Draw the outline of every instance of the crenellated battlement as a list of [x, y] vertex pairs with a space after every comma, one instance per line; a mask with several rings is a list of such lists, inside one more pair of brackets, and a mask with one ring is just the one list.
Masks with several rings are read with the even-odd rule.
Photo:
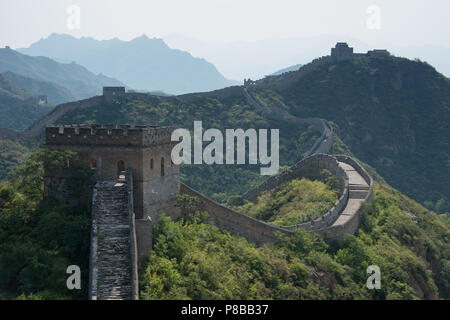
[[176, 128], [172, 126], [152, 126], [138, 125], [134, 126], [126, 125], [103, 125], [94, 124], [90, 125], [75, 125], [53, 126], [47, 126], [45, 132], [46, 134], [45, 145], [97, 145], [120, 146], [132, 146], [145, 147], [171, 143], [171, 134]]

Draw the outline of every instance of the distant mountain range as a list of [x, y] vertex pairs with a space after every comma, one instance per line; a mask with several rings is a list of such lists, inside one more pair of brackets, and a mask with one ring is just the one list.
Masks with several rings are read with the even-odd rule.
[[[16, 75], [6, 74], [7, 78], [22, 87], [28, 88], [31, 92], [50, 95], [57, 100], [51, 102], [56, 103], [87, 98], [93, 96], [102, 94], [102, 86], [125, 86], [123, 83], [117, 80], [100, 74], [96, 75], [77, 63], [60, 63], [46, 57], [37, 57], [29, 56], [8, 48], [4, 48], [0, 50], [0, 73], [12, 72]], [[42, 92], [37, 92], [38, 88], [42, 88]], [[48, 85], [49, 81], [54, 85]]]
[[158, 90], [171, 94], [180, 94], [194, 92], [208, 91], [222, 88], [238, 83], [227, 79], [221, 75], [214, 65], [203, 59], [194, 57], [187, 52], [169, 48], [162, 39], [150, 38], [144, 35], [129, 41], [122, 41], [116, 38], [109, 40], [100, 41], [85, 37], [78, 39], [68, 35], [58, 34], [54, 34], [35, 43], [28, 48], [18, 49], [22, 53], [34, 56], [46, 56], [59, 61], [75, 61], [96, 73], [101, 73], [122, 80], [135, 90], [149, 90], [154, 91]]

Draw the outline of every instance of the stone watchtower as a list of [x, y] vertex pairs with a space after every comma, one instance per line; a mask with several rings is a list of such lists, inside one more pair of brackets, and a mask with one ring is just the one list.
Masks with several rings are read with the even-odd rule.
[[103, 95], [107, 101], [110, 101], [119, 97], [124, 96], [126, 92], [125, 87], [119, 87], [103, 87]]
[[[134, 210], [137, 219], [144, 219], [151, 216], [152, 221], [157, 221], [162, 213], [172, 214], [174, 209], [172, 203], [179, 190], [179, 166], [172, 163], [171, 158], [171, 150], [176, 142], [171, 142], [171, 134], [175, 127], [145, 126], [136, 126], [122, 125], [118, 127], [111, 125], [102, 126], [98, 125], [77, 125], [75, 126], [51, 126], [46, 128], [45, 146], [52, 150], [69, 150], [78, 153], [81, 165], [94, 171], [94, 178], [98, 181], [117, 181], [121, 175], [125, 177], [125, 171], [130, 167], [133, 177]], [[64, 174], [60, 172], [45, 171], [45, 195], [64, 192]]]
[[88, 193], [75, 200], [68, 192], [70, 169], [45, 167], [45, 185], [44, 196], [59, 195], [72, 202], [85, 203], [92, 203], [91, 222], [89, 282], [89, 299], [138, 299], [138, 265], [149, 256], [152, 246], [152, 221], [157, 222], [163, 213], [173, 217], [177, 217], [179, 210], [173, 205], [179, 191], [179, 167], [171, 162], [171, 152], [175, 142], [170, 141], [174, 127], [146, 126], [136, 126], [122, 125], [118, 127], [111, 125], [79, 125], [75, 126], [56, 126], [46, 127], [45, 146], [51, 150], [69, 150], [77, 153], [77, 157], [70, 161], [78, 163], [67, 163], [65, 167], [80, 166], [92, 171], [97, 184]]
[[348, 46], [348, 44], [344, 42], [338, 42], [335, 47], [331, 49], [331, 57], [337, 61], [351, 60], [353, 57], [353, 48]]

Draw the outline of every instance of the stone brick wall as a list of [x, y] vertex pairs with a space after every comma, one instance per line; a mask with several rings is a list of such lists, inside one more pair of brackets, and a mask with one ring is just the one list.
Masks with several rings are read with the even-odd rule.
[[182, 183], [180, 183], [180, 191], [181, 193], [196, 197], [201, 201], [201, 209], [209, 213], [209, 221], [222, 229], [242, 236], [258, 245], [268, 242], [275, 242], [277, 238], [275, 233], [278, 232], [286, 234], [291, 234], [292, 232], [258, 220], [223, 206], [194, 190]]
[[57, 106], [49, 113], [43, 117], [35, 121], [25, 130], [20, 134], [26, 137], [37, 137], [41, 135], [43, 131], [46, 126], [53, 123], [65, 114], [73, 110], [78, 109], [83, 109], [91, 107], [97, 105], [103, 101], [103, 97], [97, 96], [88, 99], [72, 102], [61, 104]]
[[361, 220], [361, 210], [363, 203], [371, 203], [373, 200], [373, 179], [368, 173], [357, 161], [350, 157], [343, 155], [336, 155], [335, 157], [340, 161], [350, 164], [363, 178], [365, 180], [369, 187], [367, 194], [356, 210], [355, 214], [351, 216], [350, 220], [347, 220], [345, 224], [339, 225], [334, 225], [330, 227], [315, 231], [320, 235], [325, 238], [338, 239], [342, 239], [348, 234], [353, 234], [357, 231], [359, 224]]
[[269, 178], [263, 183], [257, 187], [247, 192], [243, 195], [243, 198], [249, 201], [255, 202], [257, 200], [257, 196], [261, 195], [265, 191], [270, 190], [286, 182], [294, 179], [300, 177], [312, 178], [313, 179], [318, 177], [323, 169], [327, 169], [338, 176], [340, 183], [340, 185], [342, 192], [345, 185], [345, 177], [337, 164], [336, 159], [332, 156], [324, 154], [317, 154], [310, 156], [303, 159], [290, 168], [289, 172], [281, 175], [276, 175]]
[[[131, 296], [132, 300], [138, 300], [139, 298], [138, 270], [138, 254], [137, 233], [136, 222], [134, 210], [133, 182], [132, 170], [128, 167], [127, 174], [127, 184], [128, 198], [127, 196], [128, 204], [128, 213], [130, 232], [130, 249], [131, 271]], [[151, 246], [151, 237], [150, 239], [150, 248]]]
[[[151, 216], [154, 221], [159, 220], [159, 215], [165, 211], [176, 214], [176, 209], [171, 206], [178, 192], [179, 166], [172, 163], [171, 158], [171, 151], [176, 142], [171, 142], [171, 137], [174, 127], [140, 126], [120, 126], [122, 127], [93, 125], [91, 126], [55, 126], [46, 128], [46, 148], [53, 150], [69, 150], [77, 153], [79, 157], [78, 164], [86, 168], [92, 167], [95, 180], [102, 181], [110, 181], [118, 179], [120, 163], [122, 163], [123, 169], [129, 167], [133, 169], [134, 199], [134, 209], [138, 220]], [[45, 170], [45, 189], [66, 197], [67, 195], [63, 194], [65, 177], [64, 171]]]
[[148, 258], [152, 250], [152, 221], [148, 218], [146, 219], [136, 219], [135, 222], [137, 245], [138, 266], [141, 266], [147, 257]]
[[187, 186], [181, 183], [180, 188], [180, 193], [187, 194], [198, 198], [202, 204], [200, 209], [209, 213], [210, 222], [225, 230], [242, 236], [258, 245], [268, 242], [277, 242], [277, 233], [291, 235], [299, 228], [316, 233], [325, 238], [341, 239], [347, 234], [352, 234], [357, 230], [360, 219], [360, 206], [344, 224], [334, 224], [348, 204], [350, 195], [349, 186], [349, 178], [337, 161], [350, 164], [366, 181], [370, 187], [363, 202], [370, 202], [373, 194], [373, 181], [369, 174], [352, 158], [345, 156], [334, 156], [322, 154], [317, 154], [304, 159], [292, 167], [290, 172], [284, 175], [272, 177], [260, 186], [246, 194], [246, 199], [253, 200], [264, 191], [269, 190], [295, 178], [305, 177], [314, 178], [324, 169], [328, 169], [338, 177], [340, 185], [341, 195], [332, 208], [322, 217], [313, 221], [293, 226], [284, 226], [280, 227], [260, 221], [219, 204]]

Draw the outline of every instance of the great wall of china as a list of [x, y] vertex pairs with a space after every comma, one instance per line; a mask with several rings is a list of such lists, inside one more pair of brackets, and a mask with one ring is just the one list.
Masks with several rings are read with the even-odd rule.
[[[332, 208], [319, 219], [292, 226], [278, 226], [263, 222], [219, 204], [179, 181], [179, 193], [199, 198], [199, 209], [209, 213], [209, 222], [224, 230], [240, 235], [257, 245], [278, 241], [280, 234], [293, 235], [298, 228], [315, 233], [326, 239], [341, 239], [348, 234], [353, 234], [357, 229], [360, 221], [362, 204], [371, 201], [373, 196], [373, 180], [363, 167], [353, 159], [347, 156], [326, 154], [332, 146], [333, 131], [324, 119], [289, 119], [302, 124], [306, 123], [311, 125], [322, 134], [302, 160], [293, 166], [284, 174], [271, 177], [259, 186], [245, 193], [243, 197], [250, 201], [256, 201], [260, 194], [293, 179], [305, 177], [313, 179], [319, 175], [324, 168], [338, 176], [340, 196]], [[137, 271], [139, 263], [145, 260], [151, 250], [151, 222], [147, 219], [134, 219], [133, 202], [133, 176], [130, 168], [126, 179], [117, 184], [105, 182], [97, 184], [94, 191], [92, 215], [93, 219], [91, 243], [91, 281], [90, 298], [95, 299], [138, 299]], [[262, 109], [257, 100], [253, 98], [252, 105]], [[128, 197], [123, 196], [123, 189], [128, 187]], [[245, 95], [251, 100], [252, 96], [247, 91]], [[122, 222], [114, 220], [122, 215]], [[98, 195], [103, 195], [104, 200]]]
[[292, 235], [299, 228], [316, 233], [325, 238], [332, 239], [339, 239], [355, 232], [359, 224], [362, 203], [371, 201], [373, 196], [373, 181], [369, 174], [352, 158], [345, 156], [334, 156], [323, 154], [315, 154], [302, 160], [292, 167], [289, 173], [279, 176], [274, 176], [257, 188], [248, 192], [243, 197], [253, 202], [263, 192], [279, 186], [283, 183], [297, 178], [308, 177], [313, 179], [318, 176], [323, 169], [329, 170], [338, 177], [340, 186], [340, 197], [329, 211], [324, 215], [316, 220], [292, 226], [277, 226], [263, 222], [219, 204], [182, 183], [180, 185], [180, 192], [200, 199], [201, 209], [209, 213], [211, 222], [220, 228], [240, 235], [259, 245], [269, 242], [276, 242], [278, 232], [288, 235]]
[[[324, 168], [338, 176], [340, 196], [332, 208], [319, 219], [292, 226], [277, 226], [260, 221], [219, 204], [179, 181], [178, 168], [172, 165], [164, 167], [164, 157], [168, 158], [168, 143], [159, 141], [159, 135], [148, 133], [163, 130], [166, 138], [168, 129], [142, 126], [101, 127], [97, 126], [49, 126], [71, 110], [88, 108], [122, 96], [147, 97], [141, 93], [127, 93], [121, 88], [107, 88], [103, 95], [80, 101], [60, 105], [47, 115], [36, 121], [27, 129], [20, 133], [9, 130], [0, 130], [0, 135], [10, 138], [25, 137], [37, 138], [46, 130], [46, 145], [58, 149], [68, 142], [64, 149], [77, 149], [87, 151], [79, 146], [88, 141], [87, 147], [89, 156], [84, 159], [93, 169], [105, 165], [105, 169], [92, 191], [92, 214], [89, 295], [90, 299], [138, 299], [138, 265], [148, 257], [152, 247], [152, 223], [156, 223], [160, 214], [166, 210], [169, 215], [175, 217], [181, 216], [179, 210], [169, 209], [163, 205], [173, 200], [175, 185], [178, 192], [199, 198], [200, 209], [209, 213], [209, 220], [221, 229], [240, 235], [257, 245], [278, 241], [278, 234], [293, 235], [297, 229], [303, 229], [329, 239], [340, 239], [355, 232], [359, 226], [362, 204], [371, 201], [373, 196], [373, 180], [363, 167], [352, 158], [340, 155], [327, 155], [333, 143], [333, 131], [326, 120], [314, 118], [297, 118], [281, 108], [263, 106], [252, 93], [253, 82], [246, 82], [244, 87], [231, 87], [233, 94], [242, 93], [248, 104], [268, 117], [275, 117], [299, 125], [309, 124], [321, 135], [307, 153], [300, 156], [301, 160], [283, 174], [271, 177], [258, 187], [245, 193], [242, 198], [255, 202], [260, 194], [293, 179], [305, 177], [316, 178]], [[345, 45], [338, 45], [331, 56], [319, 58], [295, 72], [288, 73], [287, 78], [299, 78], [318, 67], [331, 61], [352, 59], [360, 56]], [[154, 151], [140, 153], [151, 163], [151, 171], [132, 156], [138, 147], [147, 147]], [[125, 156], [128, 166], [121, 168], [117, 179], [115, 172], [118, 159]], [[54, 177], [46, 174], [46, 186], [51, 187], [51, 180], [63, 181], [64, 177]], [[181, 96], [188, 100], [200, 95], [210, 95], [214, 93], [201, 93]], [[155, 178], [153, 171], [160, 164], [161, 176]], [[387, 53], [379, 51], [370, 54], [383, 58]], [[136, 138], [131, 147], [127, 141]], [[151, 192], [143, 190], [147, 183]], [[148, 174], [154, 182], [145, 180]], [[154, 165], [153, 152], [161, 161], [156, 158]], [[150, 207], [151, 214], [145, 211]]]

